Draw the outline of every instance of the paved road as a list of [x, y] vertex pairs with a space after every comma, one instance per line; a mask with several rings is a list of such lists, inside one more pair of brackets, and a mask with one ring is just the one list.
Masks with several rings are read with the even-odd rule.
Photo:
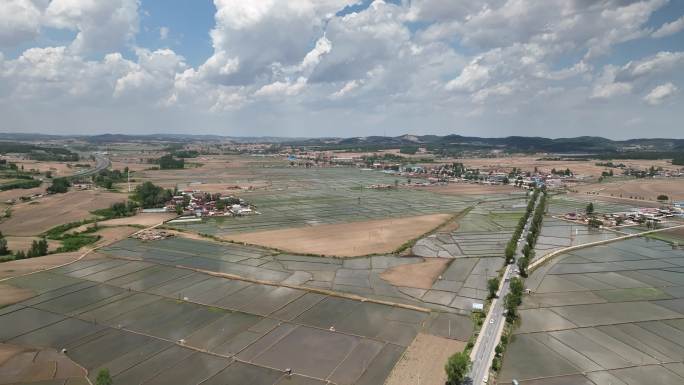
[[[518, 275], [514, 273], [517, 268], [512, 264], [507, 266], [503, 276], [504, 280], [499, 289], [498, 297], [492, 303], [471, 355], [471, 359], [473, 362], [469, 377], [474, 385], [481, 385], [488, 376], [492, 361], [495, 355], [495, 349], [500, 340], [501, 334], [505, 325], [504, 306], [504, 297], [510, 292], [510, 279]], [[522, 255], [522, 250], [534, 214], [531, 214], [521, 236], [516, 253], [518, 256]], [[541, 194], [536, 203], [540, 202]]]
[[93, 167], [83, 170], [77, 172], [70, 176], [71, 179], [75, 178], [86, 177], [90, 176], [95, 175], [101, 171], [110, 167], [112, 163], [108, 158], [98, 153], [94, 153], [93, 156], [95, 157], [96, 163], [95, 167]]

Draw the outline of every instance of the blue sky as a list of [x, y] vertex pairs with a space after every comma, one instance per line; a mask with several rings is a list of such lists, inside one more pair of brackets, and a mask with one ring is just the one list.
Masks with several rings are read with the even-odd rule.
[[684, 66], [684, 1], [674, 0], [547, 0], [449, 2], [441, 0], [291, 0], [111, 0], [104, 2], [73, 0], [8, 0], [0, 10], [0, 111], [5, 119], [0, 130], [27, 132], [189, 132], [243, 135], [344, 136], [374, 134], [434, 133], [491, 136], [519, 135], [568, 136], [597, 134], [615, 138], [642, 136], [684, 136], [680, 128]]

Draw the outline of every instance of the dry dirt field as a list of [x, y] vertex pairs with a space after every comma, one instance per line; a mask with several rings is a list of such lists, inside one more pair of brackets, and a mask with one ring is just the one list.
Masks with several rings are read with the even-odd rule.
[[115, 227], [109, 227], [103, 228], [94, 234], [99, 235], [102, 237], [99, 241], [94, 244], [95, 247], [99, 247], [107, 245], [124, 239], [128, 237], [132, 234], [141, 230], [135, 227], [125, 226], [119, 226]]
[[94, 210], [108, 207], [113, 203], [122, 201], [128, 198], [126, 194], [97, 191], [71, 191], [65, 194], [59, 194], [44, 197], [32, 202], [18, 204], [12, 207], [12, 216], [0, 222], [0, 231], [7, 235], [24, 236], [32, 236], [40, 234], [58, 225], [81, 220], [91, 216], [90, 212]]
[[429, 290], [437, 279], [448, 266], [449, 260], [441, 258], [428, 258], [423, 262], [412, 264], [407, 264], [394, 267], [387, 270], [380, 274], [381, 278], [396, 286], [416, 288]]
[[35, 294], [32, 290], [22, 288], [18, 288], [10, 285], [0, 284], [0, 307], [2, 307], [22, 301], [31, 297]]
[[635, 197], [642, 199], [655, 201], [660, 194], [664, 194], [674, 201], [684, 200], [684, 178], [664, 178], [662, 179], [644, 179], [605, 183], [580, 186], [576, 188], [580, 193], [595, 192], [600, 195], [626, 198]]
[[[230, 156], [204, 156], [193, 159], [187, 160], [187, 163], [201, 163], [202, 167], [187, 167], [182, 170], [148, 170], [137, 173], [136, 180], [140, 181], [149, 180], [156, 184], [168, 188], [172, 188], [178, 185], [186, 186], [194, 182], [202, 182], [219, 186], [246, 185], [253, 184], [262, 186], [268, 182], [254, 179], [253, 171], [246, 166], [251, 160], [244, 157]], [[197, 185], [197, 188], [204, 191], [208, 191], [205, 185]], [[225, 192], [225, 190], [211, 191], [214, 192]], [[255, 162], [260, 161], [255, 158]]]
[[[549, 172], [554, 168], [557, 170], [564, 170], [568, 168], [576, 174], [596, 177], [600, 176], [602, 172], [609, 169], [604, 167], [595, 165], [598, 161], [594, 160], [584, 161], [547, 161], [538, 160], [542, 156], [512, 156], [514, 157], [491, 158], [476, 158], [454, 159], [455, 162], [462, 162], [466, 167], [477, 168], [484, 170], [496, 170], [509, 171], [514, 167], [527, 171], [533, 171], [536, 166], [541, 171]], [[622, 163], [629, 167], [634, 167], [640, 169], [646, 169], [652, 166], [659, 167], [666, 169], [675, 169], [678, 167], [673, 167], [669, 161], [663, 160], [618, 160], [613, 163]], [[614, 169], [614, 172], [619, 172], [619, 169]]]
[[447, 213], [421, 216], [367, 221], [341, 224], [324, 225], [239, 234], [223, 237], [227, 240], [275, 248], [289, 252], [330, 256], [349, 257], [380, 253], [389, 253], [395, 250], [404, 243], [421, 235], [437, 227], [451, 217]]
[[0, 264], [0, 279], [9, 278], [56, 267], [76, 260], [86, 252], [82, 250], [83, 251], [72, 252], [68, 253], [52, 254], [42, 257], [5, 262]]
[[54, 176], [63, 176], [70, 175], [76, 172], [80, 168], [70, 167], [67, 165], [84, 164], [89, 164], [93, 166], [96, 164], [88, 159], [83, 159], [77, 162], [42, 162], [15, 157], [9, 157], [6, 159], [10, 162], [16, 163], [19, 167], [23, 166], [26, 171], [33, 169], [38, 170], [41, 172], [52, 171]]
[[104, 226], [114, 226], [129, 225], [133, 226], [137, 225], [146, 227], [153, 226], [176, 217], [176, 215], [172, 213], [141, 213], [132, 217], [120, 218], [113, 219], [99, 222], [99, 225]]
[[460, 341], [453, 340], [427, 334], [419, 333], [394, 368], [390, 375], [385, 382], [385, 385], [407, 385], [411, 384], [430, 385], [444, 385], [446, 381], [446, 375], [444, 370], [444, 366], [448, 358], [452, 355], [463, 350], [465, 343]]
[[[15, 252], [20, 250], [25, 251], [29, 250], [33, 241], [41, 239], [38, 237], [25, 237], [7, 236], [6, 239], [8, 244], [8, 248], [12, 251]], [[60, 246], [60, 241], [48, 240], [49, 250], [54, 250]]]
[[45, 193], [48, 184], [43, 184], [43, 185], [35, 188], [27, 189], [16, 189], [4, 191], [0, 192], [0, 202], [5, 202], [11, 200], [17, 200], [23, 196], [30, 196], [36, 194], [40, 194]]
[[0, 384], [25, 384], [29, 383], [54, 384], [60, 383], [87, 384], [86, 371], [67, 357], [54, 349], [38, 349], [6, 344], [0, 344]]

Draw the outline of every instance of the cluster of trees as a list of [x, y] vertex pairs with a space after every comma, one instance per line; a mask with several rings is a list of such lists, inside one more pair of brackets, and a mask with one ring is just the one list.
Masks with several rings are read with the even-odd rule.
[[112, 203], [109, 208], [102, 209], [94, 211], [93, 213], [106, 219], [118, 218], [127, 217], [135, 215], [139, 206], [137, 203], [129, 200], [130, 201]]
[[448, 360], [445, 366], [445, 370], [447, 375], [447, 385], [464, 385], [469, 371], [472, 364], [468, 353], [464, 351], [465, 352], [459, 352], [451, 356]]
[[173, 196], [173, 191], [155, 185], [151, 182], [147, 181], [136, 187], [133, 199], [143, 208], [159, 208], [164, 206]]
[[64, 193], [66, 193], [71, 185], [68, 179], [64, 178], [54, 178], [52, 182], [52, 185], [47, 188], [47, 192], [51, 194]]
[[159, 164], [159, 168], [162, 170], [175, 169], [183, 169], [185, 166], [185, 161], [183, 158], [177, 159], [171, 154], [167, 154], [156, 160], [155, 163]]
[[534, 209], [536, 201], [539, 195], [539, 191], [535, 189], [533, 194], [531, 198], [528, 203], [525, 214], [521, 217], [515, 230], [505, 249], [505, 254], [506, 264], [510, 264], [514, 262], [518, 239], [521, 237], [522, 233], [527, 222]]
[[546, 207], [546, 192], [543, 192], [540, 199], [539, 203], [536, 208], [534, 214], [527, 238], [526, 239], [526, 243], [522, 250], [523, 256], [518, 259], [517, 264], [521, 276], [526, 277], [527, 275], [527, 268], [530, 262], [534, 257], [534, 248], [540, 232]]
[[179, 151], [174, 151], [173, 150], [172, 155], [178, 158], [197, 158], [200, 154], [198, 151], [194, 150], [177, 150]]
[[0, 256], [5, 256], [11, 254], [11, 252], [8, 247], [7, 241], [1, 231], [0, 234]]
[[510, 287], [510, 291], [504, 298], [504, 305], [506, 312], [507, 321], [510, 322], [514, 321], [517, 317], [517, 310], [518, 306], [522, 303], [522, 299], [524, 288], [524, 280], [518, 277], [511, 278]]
[[72, 162], [81, 160], [77, 153], [73, 153], [65, 149], [66, 153], [55, 152], [35, 151], [28, 154], [28, 157], [33, 160], [40, 161]]
[[98, 186], [103, 187], [107, 189], [112, 189], [114, 183], [118, 183], [126, 181], [128, 172], [128, 166], [123, 171], [119, 170], [107, 170], [109, 169], [102, 170], [96, 175], [92, 179], [94, 184]]
[[22, 259], [33, 258], [48, 255], [48, 242], [44, 237], [39, 240], [34, 240], [29, 250], [26, 252], [20, 250], [15, 253], [15, 259], [19, 260]]
[[619, 168], [624, 168], [627, 166], [626, 165], [622, 163], [616, 164], [611, 161], [607, 162], [599, 162], [595, 163], [595, 165], [600, 167]]
[[15, 189], [28, 189], [38, 187], [42, 184], [42, 181], [33, 179], [25, 179], [21, 178], [21, 179], [0, 185], [0, 191], [3, 191]]
[[27, 154], [30, 159], [41, 161], [79, 161], [79, 155], [65, 148], [59, 147], [46, 147], [30, 144], [11, 142], [2, 142], [0, 145], [0, 153], [4, 154], [11, 153], [22, 153]]
[[613, 170], [608, 170], [610, 171], [603, 171], [602, 173], [602, 177], [610, 177], [614, 176], [614, 174]]
[[673, 158], [672, 163], [673, 165], [677, 165], [684, 166], [684, 154], [679, 154]]
[[588, 203], [585, 209], [585, 214], [589, 217], [588, 222], [588, 226], [592, 228], [597, 228], [602, 227], [603, 223], [600, 219], [594, 218], [595, 210], [593, 202], [589, 202], [591, 203]]
[[488, 298], [491, 299], [496, 298], [498, 289], [500, 284], [500, 279], [497, 277], [496, 277], [489, 279], [487, 282], [488, 291], [489, 293]]
[[554, 167], [551, 171], [551, 174], [556, 175], [565, 176], [569, 176], [573, 175], [573, 174], [569, 168], [567, 168], [564, 170], [556, 170]]

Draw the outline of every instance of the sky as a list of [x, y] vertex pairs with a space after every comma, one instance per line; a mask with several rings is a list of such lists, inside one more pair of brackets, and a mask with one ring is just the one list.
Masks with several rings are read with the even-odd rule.
[[60, 134], [149, 133], [217, 134], [235, 136], [349, 137], [353, 136], [419, 134], [454, 134], [491, 137], [515, 135], [554, 137], [601, 136], [617, 139], [652, 137], [684, 138], [684, 0], [667, 0], [313, 0], [0, 0], [0, 131]]

